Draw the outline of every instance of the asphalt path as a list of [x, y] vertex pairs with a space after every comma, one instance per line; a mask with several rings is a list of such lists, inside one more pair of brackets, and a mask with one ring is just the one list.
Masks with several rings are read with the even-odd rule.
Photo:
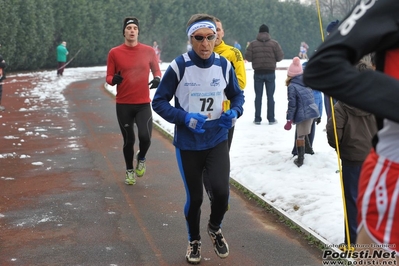
[[[18, 80], [4, 87], [3, 102], [7, 109], [0, 114], [0, 154], [7, 154], [0, 161], [0, 265], [111, 265], [115, 266], [134, 265], [189, 265], [185, 260], [187, 244], [187, 233], [183, 210], [185, 199], [185, 191], [176, 162], [174, 147], [169, 139], [154, 128], [151, 147], [147, 155], [147, 173], [133, 186], [124, 185], [124, 164], [122, 152], [122, 139], [116, 119], [114, 97], [104, 89], [104, 78], [73, 83], [64, 90], [65, 101], [45, 101], [38, 107], [23, 111], [27, 106], [29, 93], [22, 93], [33, 86], [34, 81]], [[231, 187], [230, 210], [226, 213], [223, 225], [223, 232], [230, 247], [230, 255], [225, 259], [218, 258], [206, 233], [206, 227], [210, 209], [208, 199], [204, 197], [201, 222], [202, 240], [202, 265], [322, 265], [322, 251], [308, 243], [304, 236], [289, 228], [280, 221], [276, 215], [266, 212], [253, 201], [247, 200], [241, 192]]]

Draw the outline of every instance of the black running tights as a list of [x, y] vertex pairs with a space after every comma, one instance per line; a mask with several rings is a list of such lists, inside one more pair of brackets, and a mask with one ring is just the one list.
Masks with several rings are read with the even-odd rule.
[[126, 165], [126, 169], [134, 169], [133, 165], [134, 153], [135, 136], [134, 129], [134, 123], [136, 123], [138, 134], [140, 155], [139, 153], [139, 158], [145, 158], [147, 152], [149, 148], [151, 143], [152, 125], [152, 112], [151, 108], [150, 103], [146, 104], [120, 104], [116, 103], [116, 113], [120, 128], [123, 138], [123, 152]]

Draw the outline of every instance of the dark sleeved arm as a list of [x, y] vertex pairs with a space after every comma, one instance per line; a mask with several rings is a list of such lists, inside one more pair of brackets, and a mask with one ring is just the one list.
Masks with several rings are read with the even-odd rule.
[[[398, 23], [399, 1], [392, 0], [384, 1], [358, 1], [354, 8], [336, 29], [317, 50], [315, 54], [311, 57], [304, 72], [304, 83], [313, 89], [319, 90], [332, 97], [359, 108], [372, 113], [382, 118], [387, 118], [394, 121], [399, 122], [399, 74], [396, 79], [383, 73], [384, 66], [376, 67], [381, 71], [358, 72], [354, 65], [365, 55], [377, 50], [377, 60], [382, 51], [399, 48], [399, 30]], [[397, 68], [399, 71], [399, 61], [396, 59]]]
[[154, 111], [167, 121], [174, 124], [184, 124], [184, 121], [186, 113], [184, 110], [177, 108], [171, 105], [170, 102], [174, 96], [176, 89], [178, 85], [178, 79], [175, 71], [172, 66], [178, 67], [173, 61], [167, 69], [157, 89], [152, 102], [152, 107]]

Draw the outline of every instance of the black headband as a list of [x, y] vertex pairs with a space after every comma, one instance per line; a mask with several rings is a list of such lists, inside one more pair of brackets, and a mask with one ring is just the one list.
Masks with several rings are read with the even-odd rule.
[[125, 29], [127, 25], [132, 24], [136, 24], [138, 27], [138, 21], [135, 19], [131, 19], [127, 21], [126, 21], [125, 25]]
[[125, 20], [123, 27], [123, 36], [124, 34], [125, 28], [128, 26], [126, 25], [133, 24], [137, 25], [138, 29], [139, 27], [139, 23], [138, 19], [134, 18], [129, 18]]

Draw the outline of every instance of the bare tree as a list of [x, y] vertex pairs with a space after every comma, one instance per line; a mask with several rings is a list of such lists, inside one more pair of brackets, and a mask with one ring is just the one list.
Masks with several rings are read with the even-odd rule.
[[352, 8], [355, 4], [357, 0], [318, 0], [319, 2], [320, 7], [320, 11], [322, 15], [330, 18], [343, 18]]
[[336, 0], [319, 0], [320, 10], [322, 14], [328, 17], [335, 17], [335, 6], [334, 4]]
[[353, 7], [357, 1], [358, 0], [335, 0], [336, 2], [336, 7], [341, 17], [344, 17], [347, 13], [351, 12], [350, 11]]

